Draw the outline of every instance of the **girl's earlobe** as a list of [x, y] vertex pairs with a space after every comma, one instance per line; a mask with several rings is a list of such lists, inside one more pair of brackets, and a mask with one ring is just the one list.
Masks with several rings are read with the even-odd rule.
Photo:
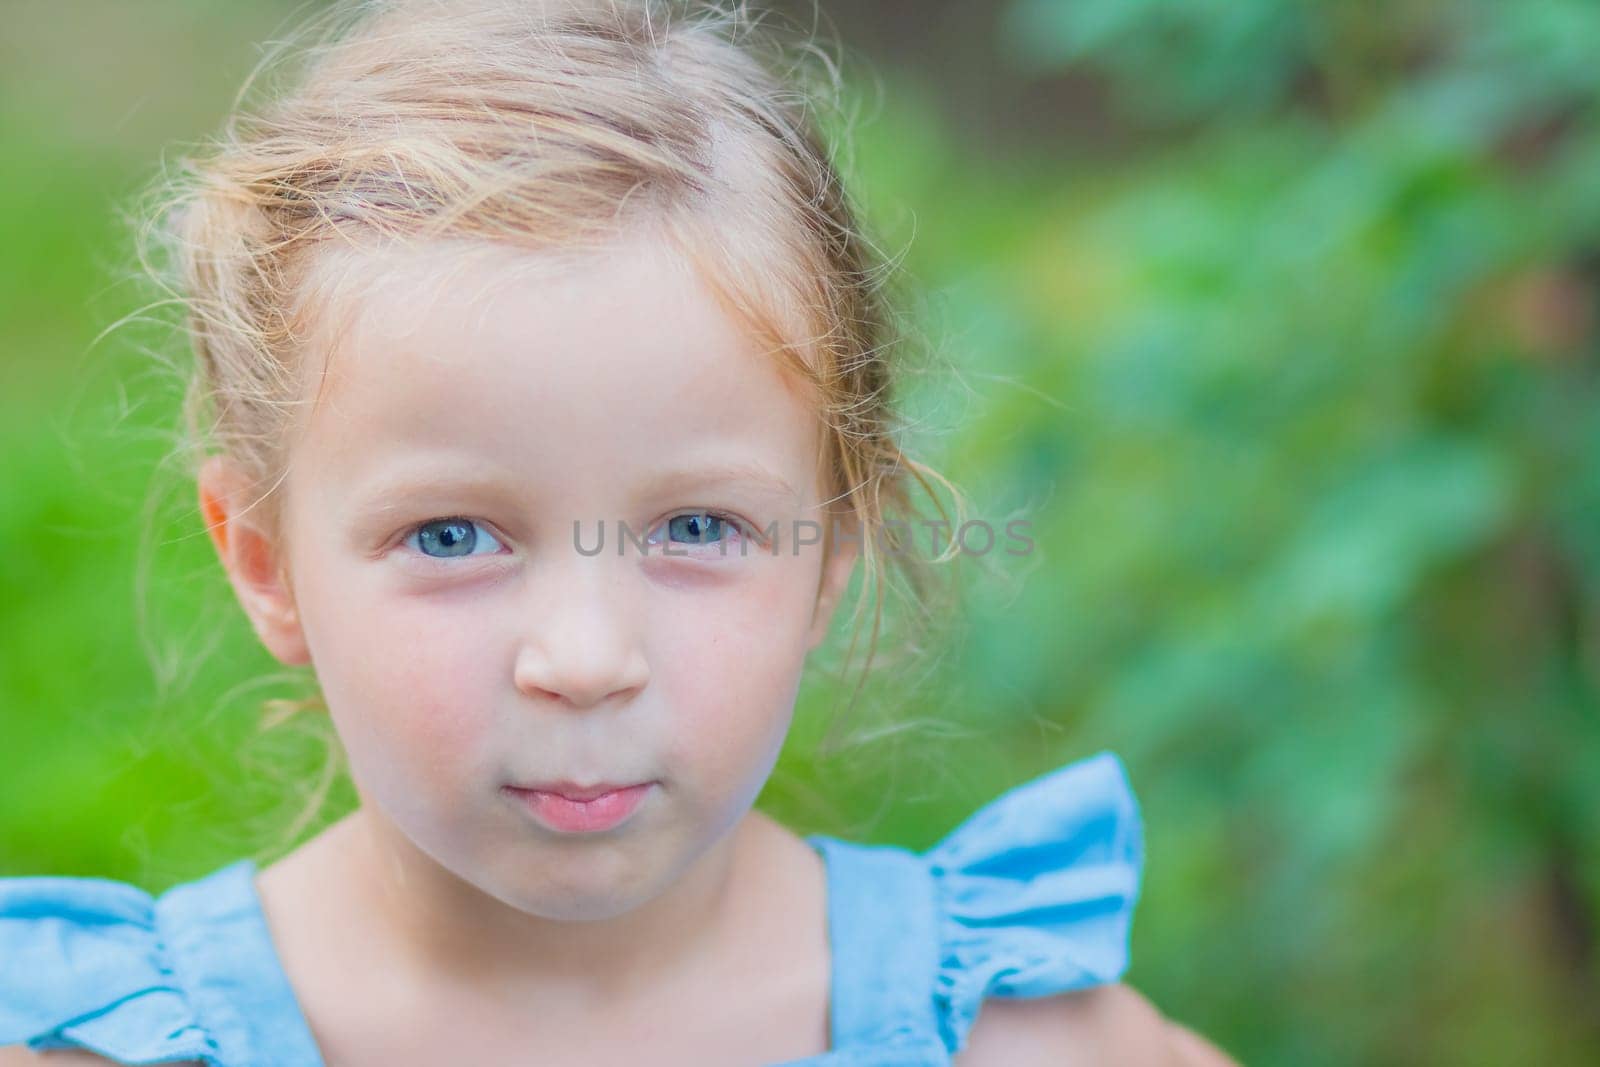
[[227, 516], [226, 511], [215, 497], [208, 494], [202, 480], [200, 495], [201, 512], [208, 531], [220, 556], [225, 558], [227, 554]]
[[212, 456], [203, 465], [198, 478], [199, 508], [220, 560], [239, 601], [262, 643], [281, 662], [290, 666], [311, 662], [281, 546], [246, 514], [249, 482], [224, 456]]

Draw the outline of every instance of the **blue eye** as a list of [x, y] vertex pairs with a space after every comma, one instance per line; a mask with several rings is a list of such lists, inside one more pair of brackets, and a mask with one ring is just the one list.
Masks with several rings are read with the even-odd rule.
[[[667, 520], [664, 527], [675, 544], [709, 544], [716, 545], [728, 543], [731, 535], [744, 535], [743, 526], [739, 521], [716, 512], [698, 511], [681, 513]], [[659, 543], [659, 539], [653, 535], [648, 539], [652, 543]]]
[[[476, 554], [493, 554], [500, 546], [496, 539], [473, 520], [458, 517], [429, 520], [412, 528], [404, 543], [416, 546], [417, 551], [428, 558], [441, 559], [464, 557]], [[484, 545], [488, 546], [488, 552], [474, 553], [474, 549]]]

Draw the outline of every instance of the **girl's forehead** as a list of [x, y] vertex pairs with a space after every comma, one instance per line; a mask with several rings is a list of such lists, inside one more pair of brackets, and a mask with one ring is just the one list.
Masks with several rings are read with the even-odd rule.
[[385, 449], [453, 448], [530, 462], [553, 449], [627, 466], [641, 449], [696, 450], [711, 440], [799, 471], [796, 461], [816, 456], [816, 411], [782, 369], [780, 353], [763, 351], [724, 311], [688, 264], [661, 247], [641, 242], [593, 254], [559, 256], [480, 246], [345, 251], [331, 267], [322, 298], [336, 328], [324, 334], [307, 364], [313, 398], [304, 431], [318, 444], [319, 459], [330, 449], [354, 463]]
[[[649, 275], [656, 284], [674, 284], [683, 266], [664, 250], [642, 242], [612, 248], [532, 250], [490, 241], [440, 240], [412, 244], [354, 245], [323, 250], [314, 259], [301, 292], [319, 349], [348, 342], [351, 333], [388, 338], [427, 327], [429, 320], [448, 316], [456, 326], [464, 315], [483, 311], [509, 288], [520, 288], [524, 294], [535, 287], [543, 298], [592, 299]], [[624, 272], [630, 263], [639, 265], [639, 270]]]
[[493, 241], [441, 240], [409, 245], [355, 245], [321, 251], [311, 263], [301, 290], [297, 316], [304, 324], [306, 368], [320, 371], [345, 351], [391, 346], [442, 331], [461, 338], [491, 334], [508, 321], [538, 337], [553, 331], [528, 320], [538, 318], [573, 333], [613, 333], [619, 321], [637, 326], [645, 318], [651, 332], [638, 337], [643, 342], [696, 329], [704, 338], [715, 336], [723, 348], [766, 355], [765, 363], [783, 369], [777, 354], [728, 315], [694, 265], [664, 240], [642, 235], [576, 249], [530, 249]]

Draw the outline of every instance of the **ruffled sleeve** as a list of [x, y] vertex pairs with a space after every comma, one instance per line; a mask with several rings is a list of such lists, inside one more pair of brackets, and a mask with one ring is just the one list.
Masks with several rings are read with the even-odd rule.
[[935, 885], [936, 919], [940, 949], [934, 1000], [941, 1036], [952, 1052], [962, 1048], [984, 997], [1036, 997], [1117, 981], [1128, 966], [1131, 922], [1141, 883], [1143, 856], [1142, 818], [1123, 765], [1114, 753], [1103, 751], [1017, 787], [984, 806], [923, 855]]
[[82, 1048], [121, 1063], [143, 1065], [186, 1060], [210, 1060], [215, 1047], [198, 1024], [169, 964], [156, 928], [154, 899], [134, 886], [105, 879], [61, 877], [0, 878], [0, 1046], [25, 1044], [35, 1050]]

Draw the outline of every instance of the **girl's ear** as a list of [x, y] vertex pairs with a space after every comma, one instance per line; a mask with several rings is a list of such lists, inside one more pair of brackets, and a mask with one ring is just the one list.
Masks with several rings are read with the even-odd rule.
[[834, 611], [848, 584], [860, 551], [861, 543], [860, 525], [852, 516], [833, 519], [831, 528], [825, 538], [827, 549], [807, 644], [808, 651], [815, 649], [826, 637]]
[[283, 546], [272, 540], [248, 512], [249, 483], [241, 471], [220, 454], [206, 460], [197, 478], [201, 514], [232, 586], [257, 635], [274, 657], [288, 666], [310, 663], [310, 656], [293, 597]]

